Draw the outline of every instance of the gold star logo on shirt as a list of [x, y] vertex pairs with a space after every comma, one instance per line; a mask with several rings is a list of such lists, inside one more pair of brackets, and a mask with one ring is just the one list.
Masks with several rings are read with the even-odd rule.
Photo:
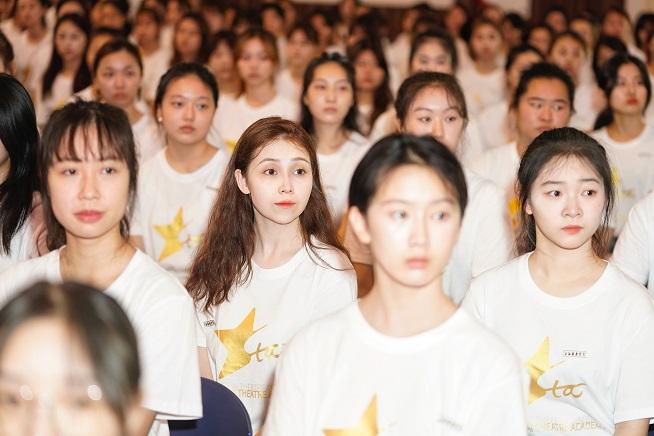
[[538, 383], [538, 380], [543, 374], [557, 366], [562, 362], [550, 366], [550, 350], [549, 337], [546, 337], [534, 355], [526, 363], [527, 370], [530, 377], [529, 395], [528, 404], [530, 404], [542, 397], [547, 393], [547, 390], [542, 388]]
[[265, 325], [255, 330], [254, 325], [256, 310], [253, 308], [240, 324], [234, 328], [222, 330], [215, 330], [215, 333], [227, 350], [227, 356], [219, 375], [220, 380], [221, 379], [241, 369], [249, 364], [251, 360], [251, 354], [245, 350], [245, 343], [256, 333], [265, 327]]
[[352, 427], [344, 429], [328, 429], [322, 430], [325, 436], [378, 436], [377, 417], [377, 399], [375, 394], [372, 398], [359, 422]]
[[167, 225], [154, 225], [154, 229], [164, 238], [164, 246], [159, 256], [158, 261], [161, 261], [183, 249], [184, 245], [184, 241], [179, 241], [179, 236], [182, 230], [186, 227], [183, 222], [183, 209], [180, 207], [172, 222]]

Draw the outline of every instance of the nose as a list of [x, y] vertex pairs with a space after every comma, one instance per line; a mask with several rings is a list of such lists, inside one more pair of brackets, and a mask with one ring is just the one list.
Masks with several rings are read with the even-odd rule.
[[335, 101], [336, 97], [336, 93], [334, 88], [332, 87], [327, 87], [326, 94], [326, 100], [330, 102], [331, 102]]
[[565, 207], [563, 212], [565, 216], [573, 218], [582, 215], [582, 211], [580, 207], [578, 199], [576, 195], [571, 195], [566, 199]]
[[187, 103], [185, 109], [184, 107], [183, 116], [185, 120], [192, 120], [194, 119], [195, 111], [194, 105], [190, 103]]
[[293, 192], [293, 184], [290, 176], [286, 173], [284, 173], [282, 177], [282, 178], [278, 191], [281, 194], [289, 194]]
[[99, 194], [96, 177], [94, 174], [84, 174], [81, 178], [81, 183], [79, 195], [80, 199], [87, 200], [93, 200], [98, 198]]
[[540, 119], [546, 121], [551, 121], [552, 119], [552, 109], [550, 105], [548, 104], [544, 104], [539, 112]]
[[39, 403], [35, 408], [29, 424], [28, 424], [31, 431], [28, 434], [36, 436], [56, 436], [58, 432], [56, 427], [53, 408]]
[[117, 74], [116, 77], [115, 82], [115, 86], [119, 88], [122, 88], [124, 84], [124, 79], [122, 75], [123, 74]]
[[411, 234], [409, 240], [410, 246], [422, 246], [426, 244], [428, 232], [427, 227], [427, 221], [424, 217], [416, 216], [414, 214], [411, 224]]
[[444, 135], [444, 128], [442, 120], [437, 118], [438, 119], [434, 119], [432, 126], [432, 136], [437, 139], [441, 139]]

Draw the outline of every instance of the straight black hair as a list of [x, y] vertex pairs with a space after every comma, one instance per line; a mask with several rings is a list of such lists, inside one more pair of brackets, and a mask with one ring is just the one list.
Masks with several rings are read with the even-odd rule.
[[4, 33], [0, 30], [0, 59], [2, 62], [6, 71], [11, 71], [11, 64], [14, 59], [14, 51], [10, 41], [9, 41]]
[[215, 105], [218, 105], [219, 94], [218, 87], [215, 77], [204, 65], [197, 63], [179, 63], [172, 66], [161, 78], [157, 87], [154, 103], [154, 108], [155, 112], [161, 105], [166, 92], [172, 82], [183, 77], [191, 75], [195, 76], [201, 80], [211, 91]]
[[545, 61], [544, 60], [543, 56], [538, 49], [531, 45], [526, 43], [524, 43], [511, 49], [508, 54], [506, 60], [505, 67], [505, 71], [508, 72], [511, 68], [518, 57], [525, 53], [529, 52], [533, 52], [541, 58], [541, 61]]
[[2, 73], [0, 77], [0, 108], [0, 141], [8, 153], [9, 165], [9, 171], [5, 180], [0, 183], [0, 253], [10, 254], [10, 245], [13, 238], [24, 225], [29, 217], [33, 206], [33, 194], [39, 189], [38, 176], [36, 164], [36, 156], [39, 140], [39, 133], [37, 129], [35, 111], [30, 95], [20, 82], [12, 76]]
[[615, 54], [628, 52], [626, 45], [621, 39], [612, 36], [604, 35], [600, 35], [594, 47], [593, 52], [592, 67], [595, 78], [598, 83], [604, 79], [601, 78], [603, 65], [600, 65], [599, 54], [602, 47], [608, 48], [614, 51]]
[[450, 61], [452, 65], [452, 71], [456, 70], [458, 66], [458, 58], [456, 49], [453, 41], [449, 34], [441, 29], [436, 28], [434, 29], [430, 29], [415, 36], [411, 44], [409, 59], [409, 64], [411, 64], [417, 50], [425, 43], [432, 40], [437, 41], [450, 57]]
[[131, 55], [136, 61], [139, 67], [139, 69], [143, 74], [143, 65], [140, 52], [136, 46], [127, 40], [121, 38], [119, 39], [111, 40], [103, 45], [96, 54], [93, 65], [94, 76], [97, 75], [98, 68], [103, 58], [112, 54], [122, 51], [124, 51]]
[[542, 62], [533, 65], [528, 69], [522, 73], [521, 77], [514, 93], [511, 103], [511, 108], [517, 108], [521, 97], [525, 94], [531, 81], [538, 79], [549, 79], [558, 80], [564, 84], [567, 91], [571, 112], [574, 112], [574, 102], [575, 86], [569, 74], [556, 65], [550, 63]]

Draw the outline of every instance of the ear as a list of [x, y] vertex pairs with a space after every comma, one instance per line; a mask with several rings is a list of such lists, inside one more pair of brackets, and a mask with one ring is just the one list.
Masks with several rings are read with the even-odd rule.
[[247, 182], [240, 169], [236, 169], [234, 173], [237, 185], [242, 193], [247, 195], [251, 193], [247, 185]]
[[162, 123], [162, 121], [163, 121], [160, 107], [159, 106], [156, 110], [156, 120], [158, 123]]
[[530, 202], [528, 199], [525, 204], [525, 212], [529, 215], [533, 215], [533, 212], [531, 207]]
[[395, 132], [398, 133], [405, 133], [405, 130], [400, 120], [396, 115], [394, 119], [394, 124]]
[[369, 232], [367, 223], [365, 218], [358, 208], [354, 206], [349, 209], [348, 214], [348, 219], [349, 225], [355, 235], [361, 243], [368, 245], [371, 241], [371, 237]]

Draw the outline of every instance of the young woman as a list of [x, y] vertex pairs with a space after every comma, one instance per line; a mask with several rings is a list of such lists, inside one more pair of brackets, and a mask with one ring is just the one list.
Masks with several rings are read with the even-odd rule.
[[538, 24], [531, 27], [527, 35], [526, 42], [531, 45], [537, 48], [540, 52], [543, 57], [547, 56], [550, 50], [551, 44], [554, 37], [554, 32], [548, 25], [544, 24]]
[[150, 114], [144, 104], [138, 104], [138, 98], [143, 76], [143, 67], [138, 49], [132, 44], [121, 38], [107, 43], [97, 52], [93, 69], [93, 76], [94, 86], [99, 100], [122, 109], [127, 115], [133, 130], [139, 161], [144, 162], [155, 154], [162, 148], [164, 142], [154, 118]]
[[373, 289], [368, 295], [340, 311], [309, 326], [294, 337], [281, 359], [277, 369], [271, 404], [263, 435], [370, 434], [408, 435], [429, 434], [484, 434], [525, 435], [522, 373], [518, 362], [508, 348], [456, 306], [445, 294], [442, 277], [458, 235], [467, 200], [465, 177], [455, 156], [444, 146], [431, 138], [395, 135], [385, 138], [373, 146], [355, 171], [350, 189], [350, 223], [361, 240], [370, 245], [376, 279]]
[[218, 84], [221, 103], [222, 105], [226, 99], [236, 100], [241, 93], [242, 89], [242, 83], [237, 71], [234, 51], [236, 43], [236, 37], [232, 31], [220, 31], [215, 36], [212, 43], [207, 65], [214, 75]]
[[631, 55], [618, 54], [606, 62], [603, 72], [604, 82], [599, 85], [604, 90], [609, 106], [599, 115], [596, 125], [598, 129], [591, 135], [606, 148], [615, 175], [617, 195], [616, 209], [611, 226], [616, 235], [620, 232], [630, 210], [638, 201], [654, 188], [654, 153], [651, 149], [651, 145], [654, 140], [654, 126], [650, 126], [645, 123], [644, 113], [650, 100], [652, 92], [648, 73], [645, 64]]
[[47, 0], [15, 0], [15, 19], [24, 30], [12, 43], [16, 59], [16, 77], [33, 92], [40, 81], [52, 53], [52, 35], [45, 22], [45, 14], [47, 6]]
[[41, 213], [37, 194], [38, 188], [38, 177], [36, 165], [36, 155], [39, 139], [33, 104], [27, 91], [16, 78], [5, 74], [0, 74], [0, 93], [3, 97], [0, 101], [0, 272], [18, 262], [40, 254], [37, 241], [43, 236]]
[[294, 123], [275, 116], [257, 121], [244, 132], [235, 149], [226, 172], [226, 178], [213, 209], [207, 231], [193, 264], [187, 286], [196, 303], [205, 333], [200, 345], [206, 347], [210, 356], [211, 370], [205, 367], [203, 376], [211, 376], [228, 387], [241, 398], [249, 412], [255, 433], [261, 427], [271, 390], [275, 365], [286, 344], [295, 333], [310, 322], [341, 308], [356, 298], [355, 274], [337, 239], [321, 185], [316, 155], [310, 138], [306, 132]]
[[218, 102], [218, 89], [213, 75], [201, 64], [183, 63], [174, 66], [163, 76], [159, 84], [155, 101], [156, 117], [165, 134], [165, 148], [144, 164], [139, 177], [138, 197], [134, 211], [132, 235], [137, 246], [143, 250], [184, 283], [188, 275], [188, 270], [205, 230], [211, 207], [222, 180], [228, 159], [227, 152], [209, 143], [207, 137]]
[[320, 169], [322, 185], [329, 205], [332, 217], [338, 226], [347, 208], [347, 195], [350, 179], [359, 161], [369, 148], [369, 144], [359, 132], [356, 122], [357, 114], [356, 103], [354, 98], [355, 76], [354, 69], [347, 59], [337, 53], [325, 54], [310, 63], [305, 74], [301, 100], [301, 126], [313, 136]]
[[150, 428], [151, 434], [164, 435], [168, 432], [167, 419], [195, 419], [201, 415], [200, 385], [196, 344], [196, 318], [193, 312], [192, 302], [185, 290], [175, 279], [147, 256], [131, 246], [128, 240], [129, 225], [128, 214], [135, 192], [138, 166], [129, 121], [122, 110], [101, 103], [81, 101], [67, 105], [53, 114], [44, 131], [38, 157], [44, 213], [47, 226], [49, 254], [17, 264], [0, 274], [0, 299], [4, 300], [36, 280], [59, 282], [71, 280], [98, 287], [118, 301], [134, 323], [142, 353], [143, 383], [144, 394], [141, 404], [145, 410], [139, 426], [142, 434]]
[[[92, 434], [100, 436], [140, 436], [138, 424], [143, 418], [143, 409], [139, 409], [141, 373], [136, 335], [125, 313], [114, 299], [95, 289], [82, 285], [69, 283], [61, 285], [37, 283], [12, 299], [0, 310], [0, 433], [4, 435], [53, 434]], [[48, 412], [42, 413], [39, 407], [44, 407]]]
[[287, 58], [287, 66], [279, 74], [276, 79], [276, 87], [279, 93], [283, 95], [291, 101], [299, 101], [302, 93], [303, 77], [309, 63], [312, 60], [319, 54], [318, 50], [318, 36], [316, 32], [310, 25], [304, 24], [296, 24], [287, 34], [286, 50]]
[[209, 35], [206, 23], [201, 15], [191, 12], [184, 15], [176, 25], [173, 37], [173, 55], [170, 62], [171, 66], [181, 62], [189, 62], [206, 63], [208, 56]]
[[142, 91], [143, 99], [150, 104], [154, 101], [157, 85], [161, 77], [167, 70], [169, 66], [171, 55], [170, 51], [161, 42], [162, 17], [156, 9], [149, 7], [142, 7], [136, 13], [134, 20], [133, 37], [139, 49], [143, 63], [143, 70]]
[[[460, 236], [456, 244], [443, 280], [445, 293], [457, 304], [461, 301], [473, 277], [508, 260], [511, 246], [510, 237], [504, 222], [503, 193], [496, 186], [469, 171], [464, 171], [467, 182], [468, 211], [463, 219]], [[410, 77], [401, 85], [395, 105], [401, 132], [421, 136], [431, 136], [446, 146], [454, 155], [461, 156], [466, 145], [462, 140], [468, 120], [467, 110], [463, 93], [453, 76], [435, 72], [421, 72]], [[367, 275], [372, 274], [369, 266], [372, 262], [369, 250], [359, 244], [352, 233], [347, 233], [345, 241], [362, 283]]]
[[380, 115], [386, 111], [392, 103], [393, 99], [389, 84], [389, 71], [382, 48], [379, 43], [365, 37], [348, 50], [348, 58], [355, 67], [356, 98], [358, 114], [358, 125], [362, 132], [367, 136], [374, 130], [376, 122]]
[[607, 252], [608, 222], [614, 199], [611, 170], [604, 149], [596, 140], [573, 128], [560, 128], [543, 133], [531, 143], [521, 161], [518, 176], [522, 223], [518, 244], [521, 257], [501, 267], [483, 274], [474, 280], [462, 305], [506, 341], [523, 361], [530, 378], [527, 406], [528, 431], [530, 435], [555, 434], [569, 434], [579, 428], [588, 429], [585, 433], [609, 436], [646, 436], [650, 417], [654, 417], [654, 380], [651, 376], [654, 353], [654, 308], [645, 290], [603, 259]]
[[504, 99], [504, 92], [505, 76], [504, 69], [497, 63], [502, 50], [502, 34], [499, 28], [491, 20], [481, 18], [475, 21], [472, 25], [469, 46], [470, 55], [474, 62], [471, 67], [458, 71], [457, 76], [466, 94], [467, 107], [471, 115], [476, 116], [485, 108]]
[[35, 100], [37, 115], [37, 124], [42, 127], [47, 121], [51, 113], [56, 109], [64, 105], [73, 94], [89, 86], [91, 82], [91, 73], [85, 61], [85, 54], [88, 43], [90, 30], [89, 23], [82, 17], [76, 14], [69, 14], [60, 18], [55, 25], [52, 56], [36, 93]]
[[217, 113], [214, 125], [231, 150], [241, 135], [249, 125], [261, 118], [272, 116], [277, 116], [294, 121], [298, 119], [298, 102], [289, 100], [279, 93], [275, 87], [274, 78], [279, 65], [279, 58], [275, 38], [268, 32], [258, 29], [251, 29], [239, 36], [235, 51], [238, 72], [243, 82], [243, 93], [233, 102], [226, 102]]

